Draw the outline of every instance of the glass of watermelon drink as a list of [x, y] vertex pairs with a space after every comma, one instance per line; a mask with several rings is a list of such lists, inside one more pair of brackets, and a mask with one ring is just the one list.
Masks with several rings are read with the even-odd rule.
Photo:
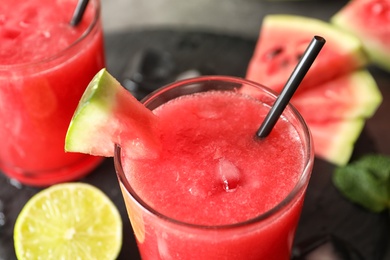
[[143, 100], [144, 105], [157, 115], [161, 137], [161, 151], [159, 155], [146, 159], [133, 159], [129, 157], [125, 147], [116, 146], [114, 159], [120, 185], [142, 259], [289, 259], [294, 236], [312, 169], [314, 157], [310, 134], [301, 115], [289, 104], [268, 137], [260, 140], [255, 133], [277, 97], [274, 93], [261, 85], [241, 79], [221, 76], [209, 76], [179, 81], [154, 92]]
[[77, 0], [33, 0], [29, 1], [15, 0], [0, 7], [1, 46], [0, 57], [0, 120], [3, 124], [0, 128], [0, 169], [4, 174], [25, 184], [36, 186], [44, 186], [59, 182], [74, 180], [86, 174], [99, 164], [102, 158], [73, 153], [65, 154], [64, 149], [64, 140], [69, 122], [86, 87], [91, 79], [105, 64], [102, 27], [100, 19], [100, 5], [99, 0], [90, 1], [82, 21], [75, 27], [68, 25], [77, 4]]

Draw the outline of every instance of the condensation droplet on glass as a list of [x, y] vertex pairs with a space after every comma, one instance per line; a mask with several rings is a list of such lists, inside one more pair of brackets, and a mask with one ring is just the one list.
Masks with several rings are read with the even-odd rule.
[[10, 185], [11, 185], [16, 188], [18, 189], [22, 189], [23, 185], [18, 181], [14, 179], [9, 179], [9, 181]]

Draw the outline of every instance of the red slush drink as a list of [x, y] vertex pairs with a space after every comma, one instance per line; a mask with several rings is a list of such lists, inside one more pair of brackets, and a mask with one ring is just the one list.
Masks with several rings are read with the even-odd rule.
[[1, 47], [0, 56], [0, 120], [3, 124], [0, 128], [0, 169], [7, 175], [25, 184], [37, 186], [44, 186], [59, 182], [76, 179], [88, 173], [100, 162], [101, 158], [81, 154], [65, 153], [63, 143], [69, 122], [82, 95], [91, 78], [105, 65], [102, 28], [100, 20], [100, 5], [98, 0], [90, 1], [85, 14], [79, 25], [72, 27], [69, 23], [77, 4], [77, 0], [33, 0], [29, 1], [21, 0], [16, 0], [0, 6]]
[[[272, 259], [281, 260], [290, 258], [293, 239], [303, 203], [305, 191], [311, 174], [313, 157], [310, 135], [304, 122], [296, 110], [289, 105], [269, 136], [263, 139], [256, 137], [256, 132], [268, 112], [276, 97], [268, 90], [251, 82], [227, 77], [206, 77], [175, 83], [146, 98], [144, 104], [159, 117], [162, 148], [161, 154], [156, 158], [137, 160], [128, 158], [126, 148], [116, 147], [115, 163], [121, 187], [142, 259]], [[241, 88], [253, 94], [257, 98], [240, 93]]]

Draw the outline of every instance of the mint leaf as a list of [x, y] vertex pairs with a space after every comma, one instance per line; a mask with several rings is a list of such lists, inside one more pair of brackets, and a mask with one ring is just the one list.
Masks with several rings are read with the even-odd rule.
[[353, 202], [358, 204], [373, 212], [380, 212], [390, 208], [390, 157], [384, 156], [385, 155], [372, 154], [360, 158], [360, 159], [345, 166], [336, 168], [336, 169], [333, 175], [333, 182], [342, 194]]

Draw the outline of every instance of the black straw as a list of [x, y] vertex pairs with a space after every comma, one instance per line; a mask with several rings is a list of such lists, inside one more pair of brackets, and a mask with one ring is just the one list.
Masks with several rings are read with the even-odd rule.
[[322, 48], [325, 43], [325, 39], [320, 36], [314, 36], [311, 42], [305, 51], [299, 62], [290, 76], [283, 89], [281, 93], [276, 100], [257, 132], [257, 137], [264, 138], [268, 136], [282, 113], [292, 97], [301, 82]]
[[71, 20], [70, 23], [71, 26], [77, 26], [80, 22], [81, 21], [85, 11], [88, 4], [89, 0], [79, 0], [75, 10], [74, 12]]

